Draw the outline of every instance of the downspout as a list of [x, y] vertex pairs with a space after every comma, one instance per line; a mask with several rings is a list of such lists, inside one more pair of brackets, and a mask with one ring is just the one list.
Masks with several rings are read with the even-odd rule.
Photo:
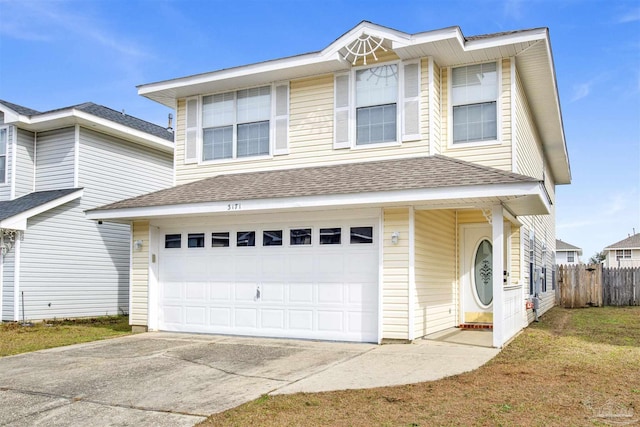
[[459, 233], [458, 214], [458, 210], [455, 210], [455, 269], [456, 291], [456, 302], [455, 300], [456, 314], [457, 322], [458, 326], [462, 323], [461, 312], [462, 314], [460, 297], [461, 293], [461, 287], [459, 267]]

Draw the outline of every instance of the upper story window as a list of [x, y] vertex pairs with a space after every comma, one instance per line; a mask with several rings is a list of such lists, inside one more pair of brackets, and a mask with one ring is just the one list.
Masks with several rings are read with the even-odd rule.
[[187, 99], [185, 109], [184, 163], [191, 163], [248, 158], [259, 156], [288, 154], [289, 92], [288, 81], [265, 86], [197, 97]]
[[497, 139], [497, 114], [498, 80], [497, 65], [496, 62], [453, 68], [451, 73], [453, 128], [453, 144], [470, 142], [491, 141]]
[[420, 60], [390, 63], [338, 73], [334, 77], [334, 149], [369, 147], [378, 144], [386, 145], [403, 141], [413, 141], [421, 139], [420, 130], [420, 97], [421, 77]]
[[398, 87], [398, 64], [390, 64], [356, 71], [355, 77], [356, 97], [356, 145], [359, 145], [397, 141], [397, 109]]
[[625, 249], [621, 250], [616, 250], [616, 260], [618, 261], [624, 259], [631, 259], [631, 250], [629, 249]]
[[567, 262], [575, 262], [575, 252], [573, 251], [568, 251], [567, 254]]
[[269, 155], [270, 149], [271, 87], [264, 87], [242, 90], [235, 92], [206, 96], [202, 98], [202, 118], [203, 138], [202, 161], [264, 155]]
[[8, 136], [8, 132], [7, 128], [2, 128], [0, 131], [0, 183], [6, 183], [7, 163], [7, 156]]

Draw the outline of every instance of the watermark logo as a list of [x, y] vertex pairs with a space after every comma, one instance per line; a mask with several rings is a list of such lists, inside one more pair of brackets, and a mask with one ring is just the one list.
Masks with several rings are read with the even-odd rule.
[[612, 399], [608, 399], [603, 405], [594, 405], [589, 402], [585, 405], [592, 411], [593, 415], [592, 419], [606, 425], [617, 426], [623, 426], [640, 425], [640, 417], [636, 417], [634, 408], [628, 405], [625, 405]]

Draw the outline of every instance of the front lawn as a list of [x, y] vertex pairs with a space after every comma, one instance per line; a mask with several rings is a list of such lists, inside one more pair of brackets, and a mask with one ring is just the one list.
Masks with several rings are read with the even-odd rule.
[[128, 323], [128, 316], [104, 316], [106, 317], [42, 322], [34, 323], [33, 326], [23, 326], [19, 323], [8, 323], [0, 324], [0, 357], [50, 348], [98, 340], [111, 337], [131, 334], [131, 328]]
[[570, 310], [556, 307], [542, 317], [540, 323], [532, 324], [495, 358], [478, 370], [437, 381], [404, 386], [320, 393], [303, 393], [292, 395], [266, 396], [225, 412], [211, 416], [201, 425], [261, 426], [572, 426], [640, 425], [640, 307], [574, 309]]

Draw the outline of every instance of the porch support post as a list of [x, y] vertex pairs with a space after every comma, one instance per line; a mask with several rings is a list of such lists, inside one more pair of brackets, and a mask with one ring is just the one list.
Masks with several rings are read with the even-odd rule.
[[504, 254], [504, 237], [503, 214], [503, 207], [499, 205], [492, 206], [492, 229], [493, 251], [493, 347], [500, 348], [504, 345], [504, 303], [503, 288]]

